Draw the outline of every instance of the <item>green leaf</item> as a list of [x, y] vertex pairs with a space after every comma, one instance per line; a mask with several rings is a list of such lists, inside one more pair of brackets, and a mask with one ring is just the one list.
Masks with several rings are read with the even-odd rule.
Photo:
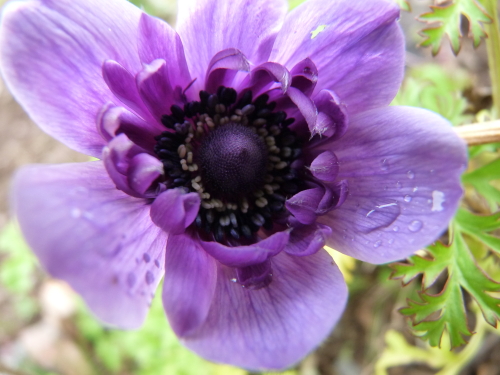
[[[451, 347], [456, 347], [466, 343], [465, 338], [472, 334], [468, 327], [463, 295], [463, 291], [467, 292], [478, 304], [483, 314], [484, 318], [490, 325], [495, 326], [500, 318], [500, 300], [492, 294], [500, 292], [500, 284], [488, 277], [477, 264], [463, 236], [464, 233], [480, 239], [484, 242], [496, 246], [500, 245], [497, 238], [487, 233], [500, 227], [499, 219], [500, 214], [482, 217], [474, 215], [464, 210], [459, 210], [453, 227], [454, 231], [452, 244], [448, 246], [438, 243], [429, 247], [427, 257], [417, 256], [410, 257], [408, 264], [396, 264], [392, 266], [394, 270], [391, 278], [399, 278], [406, 284], [419, 275], [423, 275], [422, 290], [419, 294], [420, 301], [408, 300], [408, 306], [402, 309], [400, 313], [412, 317], [413, 328], [417, 335], [428, 341], [431, 346], [439, 346], [444, 333], [448, 334]], [[437, 287], [436, 280], [446, 271], [447, 278], [444, 287], [438, 289], [438, 294], [430, 294], [431, 286]]]
[[394, 0], [400, 7], [403, 10], [409, 12], [411, 12], [411, 7], [410, 3], [406, 0]]
[[470, 123], [472, 116], [465, 113], [468, 107], [468, 103], [463, 94], [464, 90], [471, 86], [472, 80], [468, 72], [458, 69], [451, 71], [437, 64], [426, 64], [421, 66], [409, 69], [404, 82], [392, 104], [418, 107], [425, 108], [438, 113], [447, 119], [455, 125]]
[[405, 285], [411, 282], [416, 277], [421, 274], [423, 275], [422, 287], [427, 290], [436, 280], [440, 274], [446, 270], [449, 264], [452, 248], [443, 247], [429, 247], [429, 254], [433, 256], [433, 258], [425, 258], [417, 255], [412, 257], [409, 259], [410, 263], [397, 263], [392, 265], [393, 271], [391, 278], [396, 279], [401, 279]]
[[444, 37], [448, 36], [454, 53], [457, 55], [461, 47], [461, 15], [467, 17], [469, 24], [469, 36], [473, 38], [475, 48], [480, 44], [481, 40], [487, 36], [485, 31], [483, 25], [491, 22], [491, 18], [477, 0], [455, 0], [447, 6], [431, 6], [432, 11], [421, 15], [418, 20], [433, 26], [421, 30], [420, 33], [425, 39], [419, 44], [424, 47], [431, 46], [433, 55], [438, 53], [443, 42]]
[[289, 3], [289, 8], [290, 10], [296, 7], [304, 2], [306, 0], [290, 0], [288, 1]]
[[[448, 333], [451, 347], [456, 347], [466, 343], [465, 337], [469, 336], [473, 333], [468, 329], [462, 292], [456, 278], [451, 277], [441, 293], [437, 295], [421, 294], [423, 303], [419, 303], [409, 300], [409, 307], [401, 310], [404, 315], [414, 316], [414, 330], [421, 333], [420, 338], [427, 340], [432, 347], [440, 346], [442, 336], [445, 331]], [[434, 314], [439, 314], [439, 318], [435, 320], [423, 320]]]
[[459, 209], [455, 218], [457, 225], [461, 231], [475, 238], [483, 243], [496, 253], [500, 255], [500, 238], [499, 238], [489, 233], [500, 228], [500, 212], [487, 216], [483, 216], [475, 215], [463, 209]]
[[496, 210], [500, 204], [500, 189], [491, 184], [496, 180], [500, 180], [500, 158], [492, 162], [463, 175], [462, 181], [467, 184], [471, 184], [487, 201], [492, 211]]

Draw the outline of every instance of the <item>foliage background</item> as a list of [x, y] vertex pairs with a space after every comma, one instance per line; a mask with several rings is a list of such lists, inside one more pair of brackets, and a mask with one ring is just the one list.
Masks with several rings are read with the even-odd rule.
[[[450, 249], [438, 244], [430, 249], [430, 253], [420, 252], [421, 257], [398, 265], [376, 267], [332, 252], [349, 283], [350, 301], [342, 320], [326, 342], [295, 368], [283, 373], [287, 375], [418, 374], [472, 374], [491, 375], [500, 374], [500, 336], [498, 331], [485, 322], [478, 307], [469, 294], [450, 293], [433, 303], [425, 305], [425, 298], [443, 291], [454, 269], [458, 250], [470, 258], [469, 266], [476, 270], [476, 263], [495, 280], [500, 281], [498, 255], [500, 248], [497, 237], [499, 215], [490, 216], [487, 222], [471, 227], [476, 218], [467, 217], [468, 212], [489, 214], [498, 210], [500, 169], [497, 144], [471, 148], [471, 169], [464, 179], [467, 184], [461, 220], [456, 220], [456, 246]], [[89, 313], [82, 302], [67, 285], [44, 274], [22, 239], [8, 212], [8, 191], [10, 177], [16, 168], [27, 163], [56, 163], [86, 161], [88, 156], [77, 154], [44, 134], [28, 119], [0, 80], [0, 374], [31, 375], [247, 375], [246, 371], [204, 361], [181, 346], [168, 326], [159, 299], [155, 299], [148, 320], [139, 331], [129, 332], [104, 329]], [[423, 107], [438, 112], [456, 125], [488, 120], [493, 117], [489, 109], [492, 103], [490, 78], [485, 43], [473, 49], [478, 40], [464, 38], [459, 56], [455, 58], [446, 40], [438, 56], [432, 57], [432, 50], [437, 51], [438, 41], [433, 33], [428, 48], [416, 47], [423, 39], [417, 33], [425, 26], [414, 19], [429, 10], [430, 1], [411, 1], [412, 12], [403, 12], [401, 22], [407, 38], [407, 76], [394, 104]], [[136, 0], [146, 11], [175, 23], [175, 2], [167, 0]], [[450, 351], [450, 340], [439, 340], [443, 328], [447, 339], [450, 321], [457, 326], [455, 341], [470, 341], [466, 346]], [[422, 325], [398, 312], [402, 308], [410, 316], [418, 313], [436, 323]], [[497, 294], [479, 292], [491, 297], [491, 320], [496, 321], [498, 307]], [[449, 306], [458, 308], [456, 319], [442, 320]], [[441, 348], [433, 347], [415, 335], [427, 336], [429, 342], [438, 337]], [[408, 283], [415, 276], [417, 280], [402, 288], [400, 282], [390, 279], [391, 274]], [[465, 32], [468, 21], [458, 13], [458, 21]], [[471, 4], [474, 0], [456, 0], [455, 4]], [[303, 0], [290, 0], [291, 7], [298, 5]], [[402, 7], [409, 9], [405, 0], [398, 0]], [[426, 275], [422, 293], [421, 273]], [[492, 280], [491, 289], [498, 293], [498, 288]], [[466, 277], [455, 281], [459, 287]], [[457, 41], [452, 37], [453, 46], [457, 49]], [[429, 328], [439, 330], [433, 335]]]

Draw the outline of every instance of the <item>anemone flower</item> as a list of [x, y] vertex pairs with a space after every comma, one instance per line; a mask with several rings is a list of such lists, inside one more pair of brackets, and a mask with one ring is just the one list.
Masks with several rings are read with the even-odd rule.
[[345, 306], [347, 291], [341, 273], [323, 248], [325, 244], [352, 257], [375, 264], [401, 259], [438, 238], [455, 212], [462, 191], [458, 180], [466, 162], [466, 148], [445, 119], [419, 108], [388, 107], [403, 78], [404, 42], [397, 20], [400, 9], [390, 0], [310, 0], [287, 14], [286, 0], [180, 0], [176, 30], [123, 0], [21, 0], [8, 3], [2, 13], [0, 39], [2, 76], [18, 101], [43, 130], [75, 150], [101, 160], [85, 163], [25, 167], [16, 174], [12, 191], [15, 212], [25, 237], [45, 269], [53, 276], [67, 281], [84, 299], [95, 315], [107, 325], [129, 329], [139, 327], [163, 275], [163, 304], [171, 326], [184, 345], [205, 358], [250, 369], [281, 369], [291, 366], [320, 344], [337, 322]]

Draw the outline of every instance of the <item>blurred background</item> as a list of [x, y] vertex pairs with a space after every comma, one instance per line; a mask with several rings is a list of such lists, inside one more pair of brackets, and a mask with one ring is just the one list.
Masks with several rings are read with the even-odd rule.
[[[41, 269], [20, 235], [16, 225], [9, 213], [8, 202], [9, 181], [17, 168], [29, 163], [62, 163], [87, 161], [89, 157], [74, 152], [43, 133], [27, 116], [11, 96], [0, 78], [0, 375], [164, 375], [246, 375], [246, 371], [228, 366], [217, 365], [204, 361], [181, 346], [169, 327], [159, 299], [155, 299], [146, 323], [139, 331], [129, 332], [105, 329], [91, 316], [80, 299], [65, 283], [50, 278]], [[384, 375], [470, 374], [491, 375], [500, 374], [500, 332], [482, 325], [476, 325], [476, 335], [465, 349], [432, 348], [411, 334], [409, 324], [398, 311], [409, 297], [414, 299], [420, 284], [414, 283], [403, 288], [400, 281], [390, 280], [391, 268], [387, 266], [375, 266], [335, 254], [349, 285], [350, 297], [346, 312], [329, 339], [295, 368], [282, 373], [288, 375], [367, 375], [371, 374]], [[437, 57], [432, 57], [430, 50], [417, 47], [422, 38], [416, 33], [423, 25], [414, 18], [427, 11], [431, 1], [413, 1], [411, 12], [403, 12], [401, 20], [407, 39], [407, 73], [405, 82], [394, 103], [425, 107], [440, 113], [456, 125], [470, 123], [489, 116], [486, 109], [492, 104], [485, 43], [474, 49], [470, 40], [465, 39], [458, 57], [454, 56], [447, 44]], [[136, 4], [149, 13], [175, 23], [176, 6], [173, 0], [135, 0]], [[463, 28], [467, 31], [467, 20], [463, 19]], [[292, 1], [292, 7], [302, 1]], [[472, 312], [471, 321], [476, 321]]]

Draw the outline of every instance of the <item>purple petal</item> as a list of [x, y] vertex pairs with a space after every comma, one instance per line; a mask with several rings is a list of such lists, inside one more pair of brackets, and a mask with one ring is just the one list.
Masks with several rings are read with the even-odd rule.
[[143, 103], [137, 89], [134, 76], [119, 64], [116, 61], [108, 60], [102, 64], [102, 71], [103, 77], [110, 90], [122, 103], [139, 116], [146, 120], [153, 120], [149, 112]]
[[281, 85], [281, 89], [282, 93], [286, 93], [291, 83], [291, 77], [290, 73], [286, 68], [279, 64], [270, 62], [267, 62], [257, 67], [252, 70], [251, 81], [251, 86], [250, 88], [255, 96], [257, 97], [263, 88], [267, 86], [271, 83], [277, 82]]
[[282, 370], [295, 364], [324, 340], [338, 320], [344, 308], [347, 297], [347, 290], [341, 274], [329, 255], [323, 250], [313, 255], [305, 257], [295, 257], [282, 253], [271, 259], [273, 279], [268, 287], [255, 290], [249, 290], [230, 280], [236, 277], [234, 269], [220, 266], [215, 294], [208, 316], [203, 325], [182, 339], [183, 344], [208, 360], [225, 363], [257, 371], [268, 369]]
[[338, 194], [335, 194], [328, 186], [322, 186], [301, 191], [290, 198], [285, 203], [286, 207], [299, 222], [303, 224], [310, 224], [314, 223], [318, 215], [323, 215], [337, 205], [339, 198]]
[[114, 99], [102, 76], [101, 69], [102, 63], [108, 59], [115, 60], [129, 71], [139, 70], [140, 66], [135, 47], [137, 28], [141, 11], [126, 1], [108, 0], [105, 7], [98, 0], [47, 0], [43, 1], [21, 1], [11, 2], [3, 9], [0, 33], [0, 65], [3, 76], [10, 90], [35, 122], [46, 132], [79, 152], [100, 157], [104, 142], [95, 128], [96, 115], [104, 104]]
[[318, 114], [317, 109], [313, 101], [306, 95], [298, 89], [294, 87], [290, 87], [287, 91], [287, 95], [290, 99], [297, 107], [301, 114], [304, 118], [311, 132], [312, 133], [316, 124]]
[[287, 200], [285, 204], [288, 210], [300, 223], [307, 224], [311, 224], [315, 222], [317, 214], [315, 213], [323, 195], [323, 192], [321, 188], [314, 188], [312, 189], [303, 190]]
[[316, 157], [311, 164], [309, 168], [314, 177], [320, 180], [332, 182], [336, 180], [339, 170], [339, 165], [338, 160], [334, 153], [330, 151], [325, 151]]
[[200, 204], [200, 196], [196, 193], [186, 193], [181, 189], [169, 189], [158, 196], [153, 203], [151, 209], [151, 218], [153, 222], [165, 231], [172, 234], [180, 234], [184, 233], [186, 228], [194, 221], [198, 213]]
[[315, 87], [318, 80], [318, 71], [313, 61], [307, 58], [298, 63], [292, 68], [290, 72], [293, 78], [292, 81], [292, 86], [297, 88], [305, 94], [309, 96], [313, 93]]
[[105, 323], [117, 327], [130, 329], [139, 327], [144, 319], [153, 294], [163, 274], [163, 262], [166, 234], [154, 225], [149, 218], [149, 206], [145, 200], [132, 198], [117, 190], [109, 178], [101, 162], [44, 166], [29, 166], [20, 170], [15, 177], [12, 190], [13, 204], [24, 236], [44, 267], [52, 276], [67, 281], [83, 298], [96, 316]]
[[132, 157], [128, 173], [128, 182], [130, 187], [136, 192], [143, 196], [147, 196], [148, 191], [156, 180], [164, 173], [163, 168], [163, 164], [156, 158], [148, 154], [142, 153]]
[[330, 227], [319, 224], [314, 224], [312, 225], [300, 225], [294, 226], [290, 236], [289, 242], [285, 248], [285, 252], [291, 255], [298, 256], [306, 256], [314, 254], [324, 247], [326, 240], [331, 234], [332, 231]]
[[280, 28], [288, 8], [287, 2], [282, 0], [187, 0], [178, 3], [177, 30], [183, 42], [192, 78], [198, 79], [195, 83], [194, 92], [198, 92], [202, 87], [205, 77], [206, 68], [213, 57], [220, 51], [230, 48], [235, 48], [241, 51], [255, 66], [267, 61], [276, 35]]
[[175, 333], [180, 336], [186, 335], [203, 324], [207, 317], [215, 290], [217, 278], [217, 268], [216, 263], [200, 246], [198, 242], [186, 235], [171, 235], [168, 240], [165, 258], [165, 273], [162, 298], [164, 307], [171, 326]]
[[155, 121], [147, 122], [139, 118], [124, 108], [115, 106], [109, 103], [101, 109], [97, 119], [97, 130], [106, 141], [109, 141], [119, 134], [124, 134], [134, 143], [140, 147], [152, 153], [157, 141], [153, 138], [166, 129]]
[[230, 48], [221, 51], [214, 55], [210, 62], [206, 73], [205, 88], [209, 93], [215, 93], [219, 86], [233, 86], [232, 81], [238, 71], [250, 71], [250, 64], [245, 55], [240, 51], [234, 48]]
[[348, 116], [346, 107], [339, 99], [335, 93], [329, 90], [322, 90], [315, 96], [314, 101], [319, 111], [317, 121], [312, 131], [312, 135], [317, 134], [331, 138], [331, 140], [337, 139], [343, 136], [347, 129], [348, 125]]
[[174, 88], [178, 86], [184, 89], [190, 83], [191, 79], [185, 58], [183, 45], [178, 34], [165, 22], [157, 18], [142, 13], [140, 17], [138, 50], [141, 61], [146, 64], [150, 64], [157, 59], [164, 59], [168, 64], [167, 70], [169, 73], [169, 80]]
[[264, 262], [259, 264], [243, 267], [237, 269], [237, 282], [245, 288], [254, 290], [263, 288], [268, 286], [272, 281], [272, 273], [271, 260], [269, 259]]
[[421, 109], [405, 107], [390, 107], [366, 112], [353, 118], [348, 131], [342, 139], [327, 146], [334, 150], [340, 165], [339, 178], [345, 179], [349, 185], [349, 193], [343, 205], [317, 220], [331, 227], [333, 232], [327, 243], [337, 250], [361, 260], [376, 263], [384, 263], [404, 258], [435, 240], [446, 228], [455, 211], [462, 192], [460, 177], [467, 163], [466, 145], [455, 133], [449, 123], [440, 116]]
[[288, 242], [289, 238], [289, 231], [285, 231], [281, 232], [278, 232], [263, 240], [254, 244], [246, 246], [241, 246], [229, 247], [216, 242], [206, 242], [202, 241], [201, 245], [205, 250], [208, 253], [218, 261], [223, 264], [230, 267], [244, 267], [262, 263], [268, 259], [274, 256], [283, 250]]
[[115, 183], [116, 188], [134, 197], [141, 198], [143, 195], [135, 191], [129, 184], [128, 174], [132, 158], [137, 155], [144, 152], [141, 148], [134, 144], [131, 140], [127, 138], [125, 134], [121, 134], [115, 138], [103, 149], [103, 159], [104, 165], [111, 179]]
[[289, 13], [276, 40], [270, 60], [278, 62], [290, 68], [306, 58], [310, 58], [318, 69], [319, 80], [315, 90], [328, 89], [335, 91], [347, 107], [349, 114], [389, 104], [398, 90], [403, 77], [404, 59], [404, 41], [402, 33], [396, 22], [399, 16], [399, 8], [393, 1], [387, 0], [360, 1], [342, 0], [335, 1], [327, 0], [309, 0]]
[[157, 59], [150, 64], [145, 64], [143, 69], [136, 77], [137, 86], [142, 100], [157, 121], [160, 122], [163, 115], [166, 115], [171, 113], [170, 107], [180, 101], [180, 90], [178, 90], [178, 97], [176, 98], [175, 92], [170, 82], [167, 62], [161, 59]]

